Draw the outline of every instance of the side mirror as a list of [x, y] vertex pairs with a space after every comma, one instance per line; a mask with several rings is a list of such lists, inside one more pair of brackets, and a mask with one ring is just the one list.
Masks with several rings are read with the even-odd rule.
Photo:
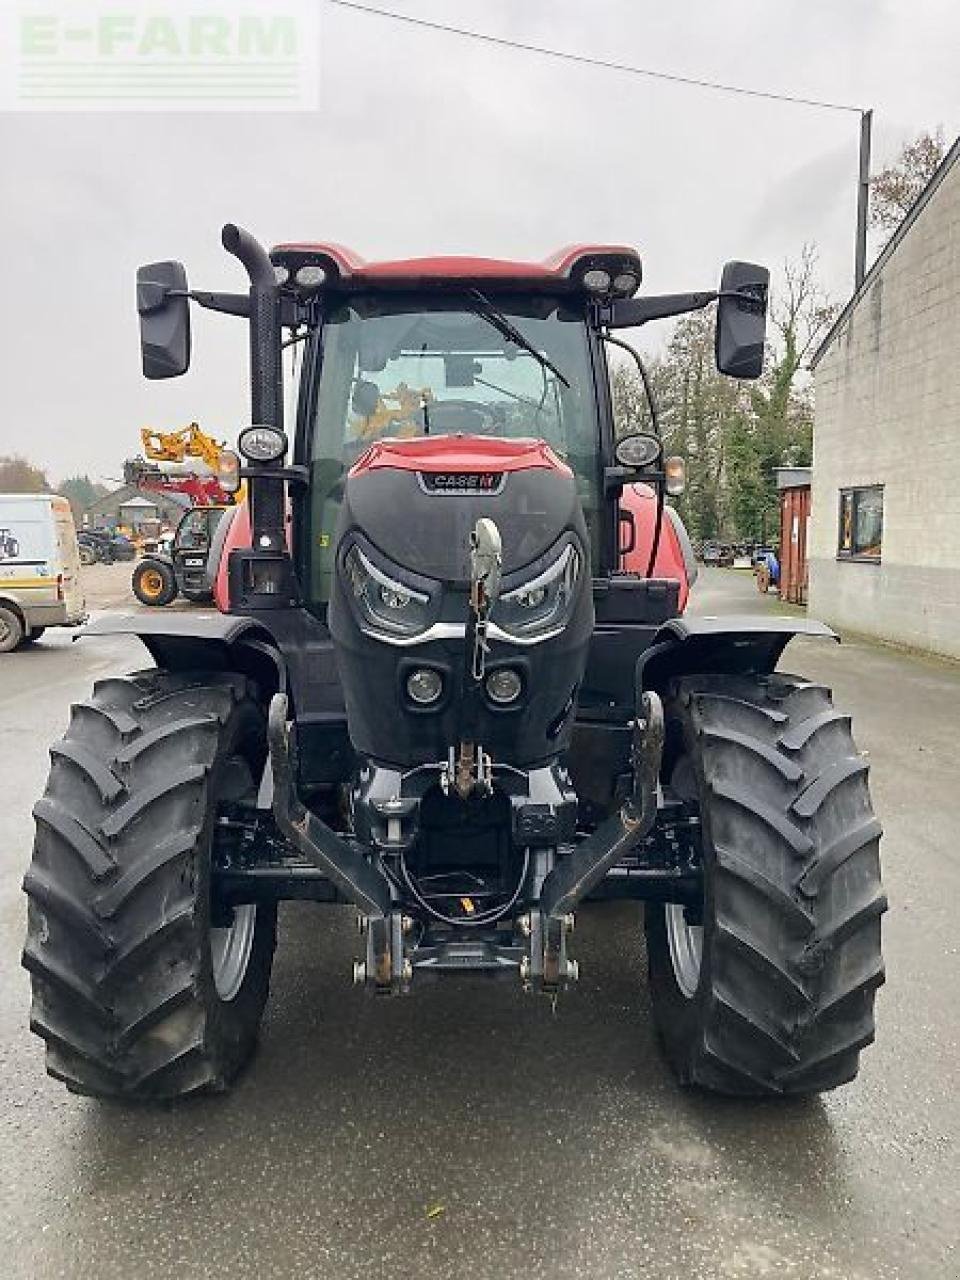
[[756, 264], [734, 261], [724, 265], [721, 279], [716, 322], [715, 351], [717, 368], [725, 375], [742, 379], [756, 379], [762, 374], [765, 341], [769, 270]]
[[188, 289], [186, 272], [182, 263], [169, 261], [150, 264], [140, 267], [137, 272], [137, 306], [140, 322], [142, 365], [144, 376], [152, 380], [176, 377], [186, 372], [190, 362], [190, 330]]

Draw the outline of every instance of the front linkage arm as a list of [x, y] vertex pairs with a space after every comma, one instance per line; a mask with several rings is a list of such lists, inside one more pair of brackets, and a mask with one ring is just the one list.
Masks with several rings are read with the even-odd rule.
[[531, 915], [531, 951], [529, 976], [546, 990], [554, 989], [576, 973], [576, 965], [566, 959], [565, 938], [573, 909], [651, 830], [657, 818], [659, 776], [664, 740], [664, 716], [661, 700], [655, 691], [639, 693], [632, 742], [633, 788], [622, 807], [548, 873], [541, 888], [538, 911]]
[[380, 870], [373, 866], [361, 853], [312, 813], [300, 800], [296, 791], [296, 754], [295, 731], [287, 722], [287, 696], [278, 692], [272, 698], [269, 711], [268, 733], [273, 783], [273, 808], [278, 827], [302, 856], [322, 869], [332, 882], [365, 914], [374, 918], [388, 915], [393, 907], [389, 882]]

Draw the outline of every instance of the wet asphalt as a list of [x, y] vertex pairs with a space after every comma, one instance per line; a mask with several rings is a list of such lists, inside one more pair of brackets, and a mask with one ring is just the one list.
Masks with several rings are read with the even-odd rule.
[[[75, 1097], [44, 1075], [41, 1042], [27, 1032], [28, 980], [18, 963], [24, 917], [19, 884], [30, 852], [32, 804], [43, 786], [47, 744], [63, 730], [70, 701], [85, 696], [93, 679], [144, 664], [137, 642], [114, 639], [71, 643], [66, 634], [49, 633], [34, 649], [0, 659], [0, 1277], [134, 1277], [458, 1277], [591, 1277], [947, 1278], [960, 1276], [960, 789], [960, 668], [857, 643], [795, 642], [783, 666], [830, 683], [871, 760], [875, 802], [885, 825], [884, 868], [891, 909], [884, 921], [888, 982], [878, 997], [879, 1033], [855, 1084], [820, 1099], [769, 1104], [735, 1103], [677, 1089], [659, 1056], [651, 1024], [638, 907], [593, 907], [580, 911], [572, 951], [582, 963], [580, 987], [557, 1002], [523, 996], [512, 986], [474, 980], [422, 986], [405, 1000], [373, 1000], [352, 987], [349, 969], [358, 944], [351, 910], [284, 907], [277, 962], [258, 1056], [231, 1094], [158, 1109], [127, 1109]], [[749, 574], [711, 570], [695, 593], [694, 609], [710, 613], [759, 607]]]

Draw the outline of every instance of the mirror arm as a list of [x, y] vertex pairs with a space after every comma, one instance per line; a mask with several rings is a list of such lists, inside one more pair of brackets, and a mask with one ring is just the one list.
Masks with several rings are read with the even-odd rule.
[[768, 289], [766, 285], [759, 284], [753, 287], [746, 286], [739, 289], [719, 291], [716, 296], [718, 300], [729, 299], [735, 300], [743, 308], [758, 314], [766, 314]]
[[617, 300], [600, 309], [600, 320], [603, 325], [610, 328], [638, 327], [653, 320], [671, 317], [702, 309], [719, 298], [716, 291], [659, 295]]
[[249, 294], [228, 293], [191, 290], [185, 295], [203, 308], [226, 314], [247, 318], [249, 314]]
[[[175, 296], [186, 296], [205, 309], [242, 318], [248, 318], [250, 314], [250, 305], [249, 294], [202, 291], [192, 290]], [[281, 295], [280, 301], [281, 323], [283, 327], [293, 329], [310, 320], [310, 310], [295, 298]]]

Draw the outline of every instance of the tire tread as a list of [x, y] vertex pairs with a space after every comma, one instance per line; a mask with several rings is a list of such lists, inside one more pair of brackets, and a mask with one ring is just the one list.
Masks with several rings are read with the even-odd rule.
[[848, 1082], [857, 1074], [860, 1053], [874, 1038], [874, 997], [885, 978], [880, 946], [880, 918], [888, 905], [880, 883], [879, 844], [881, 828], [872, 811], [867, 788], [868, 763], [854, 745], [848, 716], [834, 709], [830, 690], [818, 683], [776, 673], [770, 676], [691, 676], [675, 681], [666, 698], [668, 718], [676, 721], [698, 777], [704, 840], [714, 869], [705, 944], [710, 953], [695, 1001], [696, 1029], [679, 1034], [667, 1021], [667, 1001], [658, 994], [669, 959], [664, 936], [648, 929], [655, 1016], [663, 999], [660, 1034], [681, 1080], [720, 1092], [751, 1096], [820, 1092]]
[[[47, 789], [34, 808], [37, 830], [33, 858], [22, 884], [28, 899], [28, 926], [22, 961], [32, 977], [31, 1028], [46, 1042], [47, 1071], [77, 1093], [133, 1099], [165, 1099], [206, 1088], [222, 1088], [234, 1068], [214, 1045], [202, 990], [199, 939], [207, 927], [197, 902], [198, 851], [208, 818], [208, 786], [225, 724], [254, 693], [245, 676], [228, 673], [179, 674], [152, 670], [97, 681], [90, 699], [75, 705], [64, 739], [53, 747]], [[267, 996], [264, 976], [256, 998]], [[273, 945], [271, 916], [267, 970]]]

